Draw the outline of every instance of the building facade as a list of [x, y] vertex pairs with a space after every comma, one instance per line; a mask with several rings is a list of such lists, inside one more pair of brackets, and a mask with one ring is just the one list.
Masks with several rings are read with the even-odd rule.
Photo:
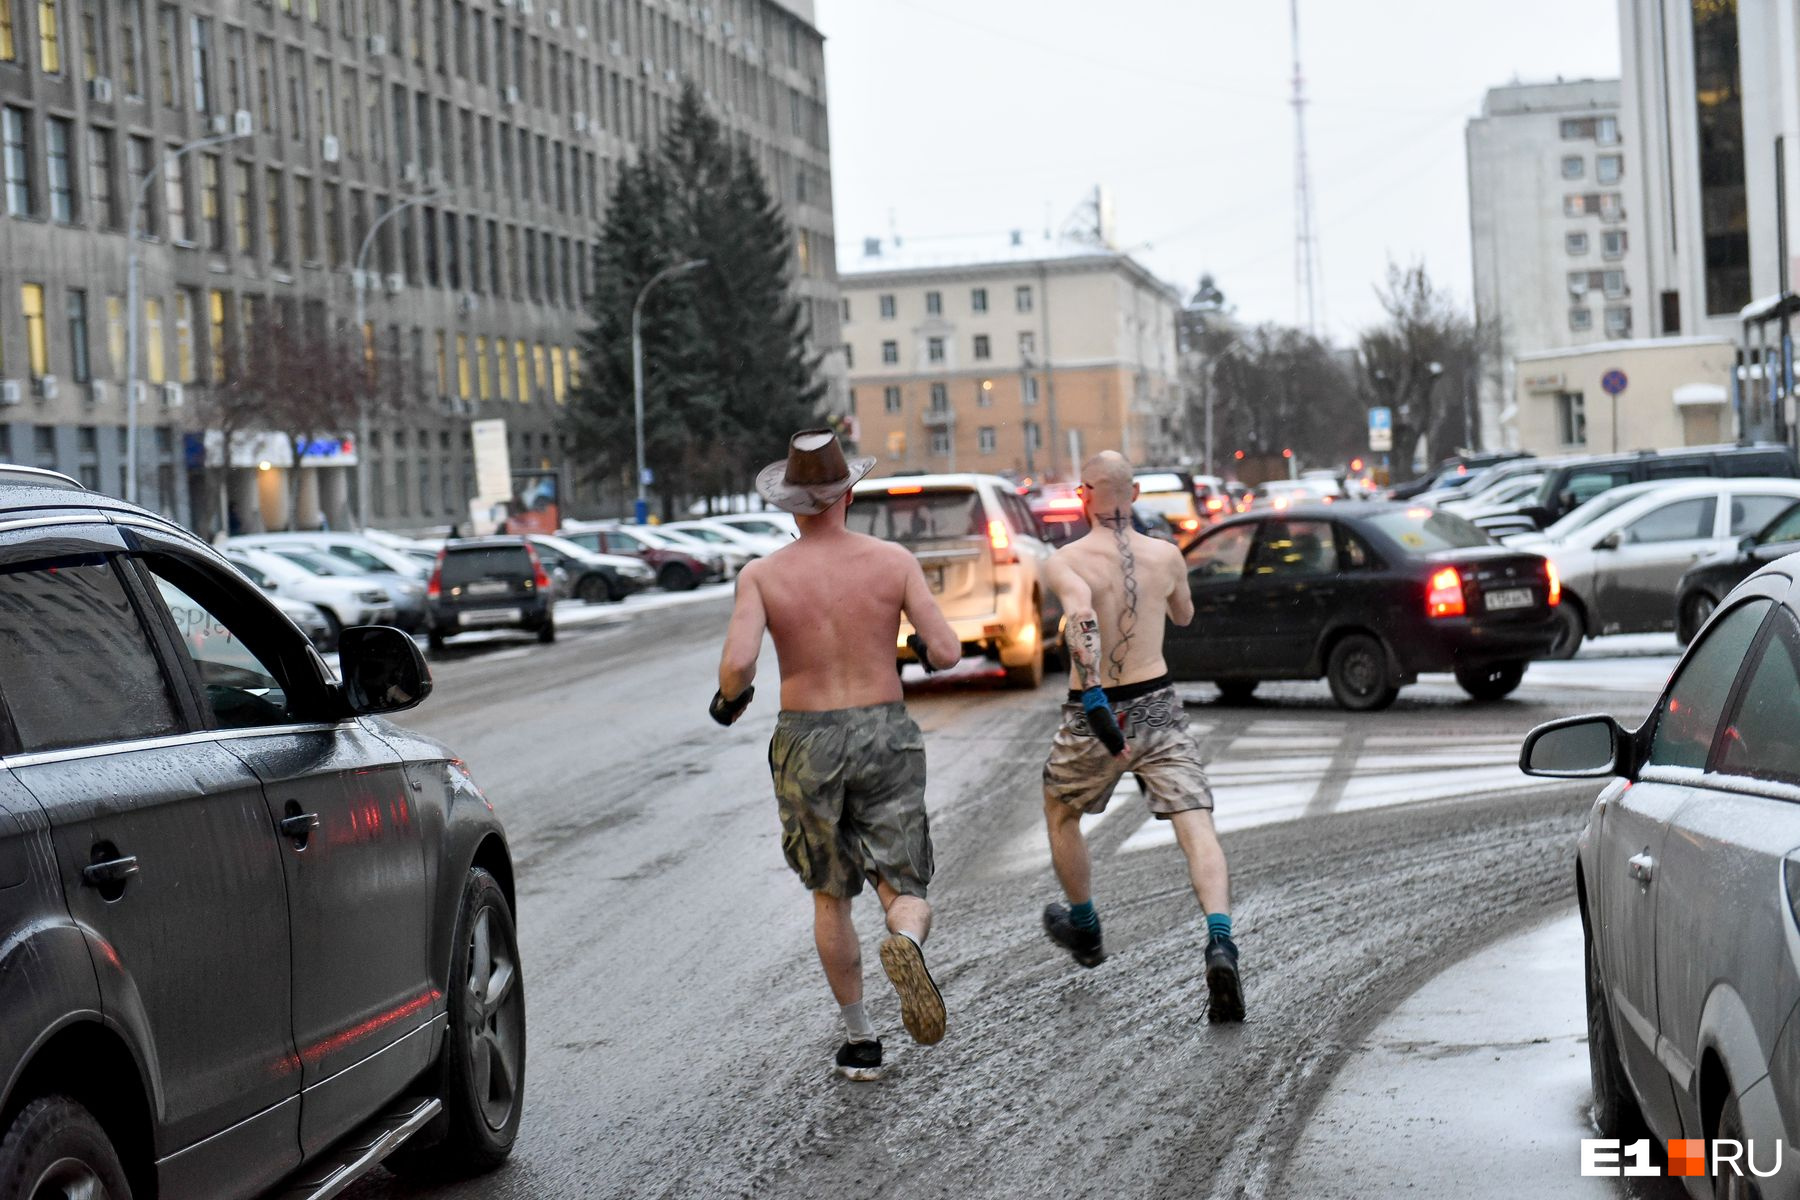
[[1644, 325], [1630, 263], [1634, 205], [1626, 202], [1629, 156], [1620, 121], [1620, 83], [1615, 79], [1501, 86], [1487, 91], [1480, 114], [1466, 128], [1474, 297], [1478, 324], [1497, 348], [1496, 369], [1484, 376], [1478, 395], [1484, 440], [1495, 448], [1520, 446], [1520, 414], [1513, 400], [1517, 392], [1517, 354], [1630, 338]]
[[[5, 195], [0, 250], [0, 458], [62, 470], [106, 491], [123, 491], [125, 475], [128, 226], [142, 228], [139, 499], [206, 532], [286, 524], [289, 469], [302, 470], [297, 523], [349, 524], [358, 507], [356, 459], [368, 473], [371, 523], [394, 528], [439, 528], [467, 518], [473, 483], [469, 421], [504, 416], [516, 468], [560, 471], [566, 509], [595, 501], [558, 418], [582, 368], [576, 348], [604, 204], [621, 166], [660, 138], [685, 83], [694, 83], [725, 126], [754, 151], [795, 230], [797, 283], [821, 348], [839, 344], [822, 42], [807, 0], [192, 0], [0, 0], [0, 109]], [[259, 342], [287, 330], [351, 326], [357, 255], [374, 223], [403, 205], [369, 240], [362, 347], [391, 396], [365, 445], [348, 429], [308, 446], [297, 468], [284, 442], [253, 429], [230, 445], [205, 429], [208, 397]]]
[[879, 456], [878, 473], [962, 471], [1007, 472], [1022, 478], [1073, 479], [1083, 458], [1104, 449], [1119, 450], [1138, 463], [1170, 463], [1178, 457], [1180, 397], [1176, 331], [1179, 295], [1126, 255], [1085, 242], [1029, 242], [1015, 234], [1009, 245], [954, 261], [871, 240], [858, 261], [841, 263], [842, 323], [853, 427], [863, 452]]
[[[1733, 440], [1735, 433], [1727, 385], [1735, 356], [1734, 343], [1727, 338], [1704, 336], [1644, 339], [1521, 353], [1516, 360], [1516, 402], [1519, 447], [1540, 455], [1600, 453], [1714, 444]], [[1604, 390], [1603, 379], [1615, 370], [1624, 375], [1628, 385], [1615, 396]]]

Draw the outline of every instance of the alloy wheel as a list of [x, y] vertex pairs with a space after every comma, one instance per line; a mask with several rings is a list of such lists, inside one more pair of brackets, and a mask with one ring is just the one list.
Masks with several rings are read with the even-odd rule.
[[492, 907], [482, 907], [473, 923], [469, 957], [468, 1000], [465, 1029], [478, 1104], [490, 1129], [504, 1129], [517, 1102], [519, 1081], [522, 1077], [523, 1012], [515, 949], [494, 924]]
[[96, 1171], [88, 1164], [78, 1159], [65, 1157], [51, 1164], [27, 1193], [31, 1200], [110, 1200], [111, 1193]]

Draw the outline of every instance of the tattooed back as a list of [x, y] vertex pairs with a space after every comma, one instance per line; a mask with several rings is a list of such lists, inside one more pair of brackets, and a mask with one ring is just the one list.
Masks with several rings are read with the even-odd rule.
[[[1174, 545], [1136, 533], [1128, 524], [1100, 519], [1089, 534], [1057, 551], [1049, 575], [1069, 614], [1072, 685], [1081, 688], [1091, 682], [1111, 687], [1154, 678], [1167, 672], [1163, 656], [1165, 617], [1185, 626], [1194, 614], [1182, 555]], [[1085, 609], [1091, 609], [1097, 630], [1097, 645], [1083, 648], [1080, 626]], [[1084, 657], [1092, 663], [1091, 678], [1084, 679]]]

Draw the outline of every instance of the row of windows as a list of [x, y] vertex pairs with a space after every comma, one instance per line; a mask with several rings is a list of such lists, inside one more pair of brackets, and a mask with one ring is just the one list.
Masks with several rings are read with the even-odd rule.
[[[1629, 337], [1632, 331], [1631, 311], [1629, 307], [1609, 305], [1604, 308], [1604, 330], [1610, 337]], [[1594, 317], [1592, 309], [1585, 307], [1572, 307], [1569, 311], [1569, 328], [1577, 333], [1592, 330]]]
[[1604, 193], [1569, 193], [1564, 196], [1564, 216], [1571, 217], [1597, 214], [1606, 222], [1622, 220], [1625, 216], [1621, 194], [1614, 192]]
[[[926, 338], [926, 358], [929, 363], [942, 364], [948, 361], [947, 339], [938, 335]], [[993, 356], [989, 334], [977, 334], [972, 338], [972, 356], [975, 361], [987, 361]], [[1028, 361], [1035, 352], [1035, 333], [1031, 331], [1021, 331], [1017, 334], [1019, 355]], [[884, 340], [881, 344], [881, 362], [885, 365], [899, 364], [899, 342], [894, 340]], [[853, 352], [851, 343], [844, 343], [843, 348], [847, 369], [854, 369]]]
[[[1616, 154], [1602, 154], [1595, 158], [1595, 181], [1604, 185], [1617, 184], [1623, 177], [1623, 156]], [[1561, 159], [1561, 172], [1563, 180], [1579, 180], [1586, 177], [1586, 159], [1579, 155], [1567, 155]]]
[[1562, 140], [1592, 140], [1601, 145], [1617, 145], [1620, 140], [1617, 121], [1615, 116], [1595, 116], [1580, 118], [1565, 118], [1560, 121], [1559, 131]]
[[1581, 297], [1593, 292], [1602, 292], [1608, 299], [1619, 299], [1629, 295], [1623, 269], [1607, 270], [1584, 270], [1567, 273], [1567, 288], [1572, 297]]
[[[949, 412], [951, 407], [949, 384], [935, 381], [929, 387], [929, 410], [934, 413]], [[973, 382], [970, 393], [976, 408], [989, 408], [993, 406], [995, 389], [993, 379], [984, 379]], [[889, 385], [882, 388], [883, 412], [890, 414], [901, 413], [904, 407], [902, 388], [896, 385]], [[1022, 398], [1023, 405], [1029, 407], [1037, 405], [1040, 397], [1039, 379], [1035, 376], [1026, 376]], [[848, 410], [851, 415], [857, 414], [857, 393], [855, 387], [848, 391]]]
[[[908, 436], [906, 430], [890, 430], [886, 439], [886, 457], [892, 460], [904, 460], [907, 454]], [[929, 436], [929, 454], [933, 457], [948, 457], [952, 452], [952, 434], [949, 430], [931, 430]], [[997, 426], [982, 426], [977, 428], [977, 450], [983, 457], [997, 453]], [[1027, 421], [1022, 424], [1022, 432], [1029, 450], [1041, 450], [1043, 445], [1042, 429], [1038, 422]]]
[[[1628, 246], [1627, 234], [1625, 230], [1602, 230], [1600, 237], [1600, 241], [1603, 258], [1611, 260], [1624, 257]], [[1568, 254], [1576, 257], [1585, 255], [1590, 251], [1591, 240], [1587, 232], [1570, 232], [1565, 235], [1565, 247]]]
[[[1014, 288], [1015, 311], [1019, 313], [1031, 313], [1034, 306], [1033, 289], [1031, 285], [1019, 285]], [[989, 311], [988, 288], [977, 287], [970, 290], [968, 311], [973, 314], [983, 314]], [[897, 314], [897, 297], [889, 292], [877, 296], [879, 318], [886, 320], [896, 319]], [[943, 312], [943, 296], [940, 291], [932, 290], [924, 293], [925, 313], [930, 316], [941, 316]], [[852, 319], [852, 303], [848, 296], [841, 301], [841, 320], [848, 325]]]

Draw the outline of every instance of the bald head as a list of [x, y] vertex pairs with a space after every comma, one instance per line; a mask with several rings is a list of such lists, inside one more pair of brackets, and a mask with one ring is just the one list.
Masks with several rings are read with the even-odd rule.
[[1107, 450], [1093, 455], [1082, 465], [1081, 478], [1087, 506], [1091, 515], [1102, 515], [1115, 512], [1128, 513], [1137, 491], [1130, 462], [1118, 452]]

